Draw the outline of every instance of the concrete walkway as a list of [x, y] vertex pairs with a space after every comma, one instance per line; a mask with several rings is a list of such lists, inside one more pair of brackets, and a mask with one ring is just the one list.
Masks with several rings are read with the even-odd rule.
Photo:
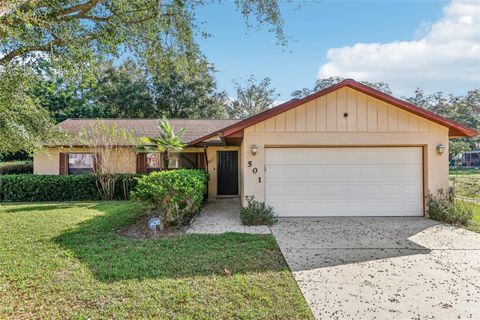
[[424, 218], [405, 218], [334, 217], [328, 218], [281, 219], [271, 229], [291, 270], [315, 317], [320, 319], [480, 319], [480, 235], [463, 229], [441, 224]]
[[240, 200], [238, 199], [227, 199], [209, 200], [201, 212], [186, 232], [188, 233], [209, 234], [219, 234], [227, 232], [233, 232], [255, 234], [270, 234], [271, 232], [267, 226], [243, 226], [239, 218], [240, 210]]

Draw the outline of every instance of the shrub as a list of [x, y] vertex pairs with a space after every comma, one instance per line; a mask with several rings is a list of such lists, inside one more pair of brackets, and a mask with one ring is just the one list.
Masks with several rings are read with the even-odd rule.
[[132, 194], [132, 198], [145, 203], [153, 207], [158, 212], [163, 225], [167, 227], [184, 224], [188, 222], [201, 208], [203, 201], [205, 188], [208, 177], [205, 171], [194, 169], [179, 169], [177, 170], [154, 172], [138, 179], [136, 190]]
[[259, 202], [254, 199], [254, 197], [246, 196], [247, 206], [241, 209], [240, 216], [241, 221], [245, 225], [270, 225], [274, 224], [277, 220], [274, 214], [272, 206], [267, 205], [263, 202]]
[[17, 174], [32, 174], [33, 172], [33, 163], [31, 162], [14, 162], [10, 163], [0, 164], [0, 175]]
[[[74, 201], [97, 200], [101, 199], [94, 176], [89, 174], [81, 175], [38, 175], [23, 174], [19, 175], [6, 175], [0, 176], [0, 202], [30, 202], [53, 201]], [[128, 197], [129, 193], [134, 187], [137, 182], [132, 178], [136, 175], [126, 174], [120, 174], [121, 178], [117, 180], [116, 194], [115, 198], [121, 200], [127, 199], [125, 195]]]
[[430, 218], [440, 221], [452, 224], [459, 225], [465, 225], [469, 223], [473, 217], [473, 210], [471, 206], [465, 202], [456, 200], [452, 193], [446, 194], [443, 190], [439, 190], [438, 194], [436, 196], [430, 193], [427, 198], [428, 213]]

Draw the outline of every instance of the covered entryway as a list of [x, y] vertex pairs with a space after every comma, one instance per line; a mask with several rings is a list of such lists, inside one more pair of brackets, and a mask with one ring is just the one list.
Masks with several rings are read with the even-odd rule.
[[273, 206], [277, 215], [284, 217], [319, 216], [423, 216], [423, 162], [422, 147], [383, 147], [340, 147], [318, 148], [266, 148], [265, 161], [265, 197], [266, 203]]

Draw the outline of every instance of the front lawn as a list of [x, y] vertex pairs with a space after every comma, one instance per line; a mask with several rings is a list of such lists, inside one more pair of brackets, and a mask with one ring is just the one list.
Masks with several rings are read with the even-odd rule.
[[227, 234], [221, 235], [192, 235], [142, 241], [129, 239], [119, 235], [116, 231], [135, 222], [141, 211], [136, 204], [124, 202], [0, 205], [0, 318], [65, 318], [88, 319], [108, 318], [221, 319], [234, 318], [255, 319], [311, 319], [311, 314], [272, 236], [268, 235]]
[[454, 188], [455, 194], [460, 196], [472, 198], [480, 198], [480, 169], [451, 169], [449, 172], [450, 186]]
[[472, 204], [474, 213], [473, 218], [471, 222], [471, 224], [467, 225], [466, 228], [472, 231], [474, 231], [480, 233], [480, 205], [478, 204]]

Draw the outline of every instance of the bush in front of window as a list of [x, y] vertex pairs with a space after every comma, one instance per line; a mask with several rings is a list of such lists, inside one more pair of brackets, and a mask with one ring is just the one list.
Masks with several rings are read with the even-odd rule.
[[132, 198], [148, 205], [156, 212], [161, 220], [164, 227], [168, 227], [185, 224], [196, 214], [200, 211], [203, 203], [205, 187], [208, 179], [207, 173], [203, 170], [191, 169], [178, 169], [178, 170], [154, 172], [150, 174], [137, 179], [138, 180], [136, 188], [132, 193]]
[[273, 225], [277, 220], [277, 219], [273, 211], [273, 207], [268, 205], [263, 202], [256, 201], [254, 197], [250, 196], [246, 196], [247, 206], [241, 209], [240, 217], [242, 224], [250, 226], [259, 225]]
[[29, 174], [33, 173], [33, 163], [31, 162], [18, 162], [20, 163], [16, 163], [4, 164], [5, 165], [0, 164], [0, 175], [17, 174]]
[[437, 195], [430, 193], [427, 198], [427, 207], [429, 218], [436, 220], [456, 225], [465, 225], [469, 224], [473, 217], [473, 211], [472, 206], [465, 202], [464, 201], [456, 200], [454, 195], [451, 193], [447, 193], [440, 189]]
[[[39, 175], [22, 174], [18, 175], [4, 175], [0, 176], [0, 202], [31, 202], [54, 201], [76, 201], [97, 200], [101, 199], [96, 183], [95, 177], [91, 174], [79, 175]], [[135, 177], [140, 175], [124, 174], [119, 174], [120, 178], [117, 180], [115, 188], [115, 199], [122, 200], [128, 199], [130, 191], [134, 189], [136, 184]]]

